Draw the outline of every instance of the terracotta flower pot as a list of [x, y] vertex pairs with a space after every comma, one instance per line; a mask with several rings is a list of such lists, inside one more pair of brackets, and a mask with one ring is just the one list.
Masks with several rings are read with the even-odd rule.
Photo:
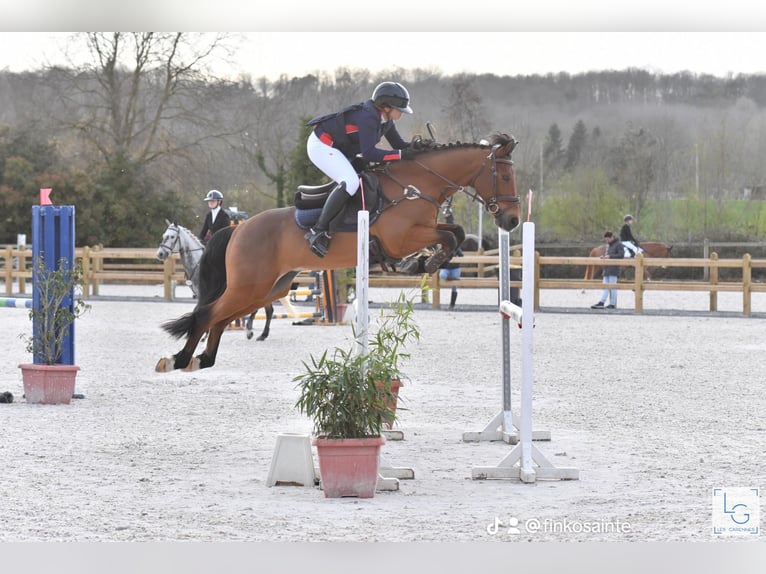
[[19, 368], [21, 369], [25, 396], [27, 402], [37, 404], [69, 404], [74, 393], [76, 376], [80, 366], [57, 364], [53, 365], [33, 364], [20, 364]]
[[319, 462], [321, 486], [326, 498], [354, 497], [365, 498], [370, 498], [374, 497], [378, 477], [380, 448], [385, 442], [385, 436], [364, 438], [342, 439], [314, 438], [313, 443], [317, 448]]
[[388, 417], [385, 417], [385, 423], [386, 428], [390, 430], [392, 428], [397, 407], [399, 391], [403, 384], [400, 380], [392, 380], [391, 385], [391, 389], [394, 396], [389, 403], [389, 410], [392, 416]]

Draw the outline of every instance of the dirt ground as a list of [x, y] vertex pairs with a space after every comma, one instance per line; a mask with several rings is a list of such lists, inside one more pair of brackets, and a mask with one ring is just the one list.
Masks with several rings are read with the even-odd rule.
[[[292, 380], [311, 355], [350, 339], [350, 326], [296, 326], [289, 320], [275, 320], [268, 341], [247, 340], [242, 330], [225, 332], [215, 368], [191, 373], [155, 374], [154, 363], [181, 348], [158, 325], [192, 309], [192, 300], [162, 301], [160, 286], [140, 289], [147, 300], [91, 300], [92, 310], [78, 321], [76, 334], [77, 392], [86, 396], [64, 407], [26, 404], [18, 364], [30, 361], [18, 336], [32, 329], [24, 309], [2, 309], [0, 391], [12, 391], [17, 401], [0, 405], [0, 458], [0, 541], [283, 541], [430, 542], [599, 541], [715, 541], [711, 526], [711, 494], [714, 488], [766, 487], [766, 432], [764, 298], [753, 298], [754, 317], [742, 318], [739, 298], [721, 296], [721, 314], [708, 314], [706, 294], [648, 292], [644, 306], [658, 314], [634, 315], [628, 293], [621, 292], [618, 312], [590, 311], [599, 292], [544, 291], [534, 330], [534, 430], [550, 430], [552, 441], [534, 443], [555, 466], [578, 468], [580, 480], [521, 483], [510, 480], [471, 480], [471, 467], [497, 465], [513, 447], [503, 442], [464, 443], [462, 433], [481, 430], [502, 408], [502, 329], [494, 292], [462, 290], [456, 311], [417, 306], [422, 337], [405, 369], [410, 378], [401, 392], [399, 425], [405, 440], [386, 442], [382, 455], [392, 466], [412, 468], [415, 478], [401, 481], [397, 491], [379, 491], [373, 499], [325, 499], [319, 487], [265, 486], [276, 439], [279, 433], [310, 433], [311, 423], [293, 407], [298, 393]], [[513, 410], [519, 407], [520, 330], [511, 329]], [[399, 291], [371, 289], [372, 303], [395, 299]], [[125, 290], [112, 285], [101, 294], [125, 295]]]

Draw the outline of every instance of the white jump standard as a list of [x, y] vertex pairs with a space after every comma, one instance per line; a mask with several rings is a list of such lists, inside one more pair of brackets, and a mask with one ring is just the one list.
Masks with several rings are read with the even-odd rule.
[[[503, 365], [502, 369], [503, 383], [503, 401], [502, 410], [490, 420], [481, 431], [471, 431], [463, 433], [462, 438], [463, 442], [502, 441], [511, 444], [516, 444], [519, 440], [520, 419], [518, 415], [512, 411], [511, 398], [510, 332], [510, 313], [502, 320]], [[500, 229], [498, 233], [499, 245], [499, 293], [502, 301], [508, 301], [510, 297], [510, 257], [509, 232]], [[532, 433], [532, 440], [547, 441], [551, 440], [551, 435], [549, 431], [539, 430]], [[521, 309], [514, 305], [518, 310], [518, 316], [514, 316], [514, 322], [521, 328]], [[526, 298], [533, 301], [533, 294]], [[530, 251], [534, 254], [534, 245]], [[528, 316], [533, 317], [532, 312]], [[528, 268], [533, 269], [533, 265]]]
[[[529, 271], [533, 269], [534, 259], [534, 223], [527, 222], [523, 224], [523, 247], [522, 308], [504, 299], [499, 306], [505, 325], [512, 316], [519, 324], [522, 333], [521, 358], [521, 413], [519, 431], [519, 443], [514, 446], [510, 453], [495, 466], [472, 467], [472, 479], [517, 479], [526, 483], [532, 483], [539, 479], [546, 480], [579, 480], [579, 470], [575, 468], [558, 468], [553, 465], [533, 443], [532, 421], [533, 351], [532, 337], [534, 325], [534, 274]], [[504, 332], [504, 363], [509, 359], [507, 340], [507, 333]], [[508, 270], [507, 263], [503, 269]]]

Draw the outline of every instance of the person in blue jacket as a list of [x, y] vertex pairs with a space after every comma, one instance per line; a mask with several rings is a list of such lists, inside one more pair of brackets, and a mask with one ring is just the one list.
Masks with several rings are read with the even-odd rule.
[[[396, 129], [395, 123], [404, 113], [411, 114], [410, 97], [406, 88], [399, 83], [388, 81], [379, 84], [374, 90], [371, 99], [344, 108], [337, 112], [315, 117], [307, 123], [314, 127], [307, 141], [307, 155], [316, 167], [337, 183], [331, 192], [316, 223], [305, 236], [313, 253], [322, 259], [329, 249], [331, 238], [330, 224], [343, 210], [348, 199], [359, 190], [359, 177], [351, 162], [355, 157], [360, 156], [368, 162], [386, 162], [411, 159], [415, 150], [433, 144], [427, 140], [416, 140], [417, 144], [405, 141]], [[389, 150], [378, 148], [378, 144], [384, 136], [393, 149]]]

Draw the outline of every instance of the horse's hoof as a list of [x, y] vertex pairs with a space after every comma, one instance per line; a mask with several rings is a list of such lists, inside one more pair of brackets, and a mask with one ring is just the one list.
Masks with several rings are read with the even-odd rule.
[[155, 367], [155, 372], [168, 372], [173, 370], [172, 366], [173, 362], [173, 358], [163, 357], [158, 362]]
[[248, 340], [252, 339], [253, 335], [253, 333], [252, 331], [248, 331], [246, 335]]
[[195, 371], [200, 369], [200, 362], [198, 358], [197, 357], [193, 357], [189, 362], [186, 367], [182, 368], [183, 371], [188, 372]]
[[262, 341], [266, 340], [267, 337], [262, 335], [255, 340], [258, 341]]

